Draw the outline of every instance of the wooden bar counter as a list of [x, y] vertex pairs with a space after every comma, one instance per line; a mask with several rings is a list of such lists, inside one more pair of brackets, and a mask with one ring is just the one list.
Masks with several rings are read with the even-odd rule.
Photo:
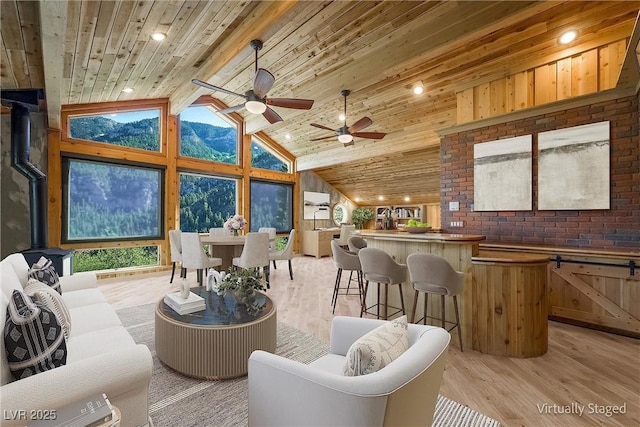
[[[368, 246], [384, 250], [400, 263], [406, 263], [407, 256], [412, 253], [431, 253], [443, 257], [457, 270], [465, 273], [465, 290], [458, 296], [463, 346], [488, 354], [521, 358], [536, 357], [546, 353], [548, 340], [546, 310], [546, 269], [550, 258], [538, 255], [491, 252], [491, 254], [480, 253], [479, 246], [485, 236], [474, 235], [429, 233], [413, 234], [401, 231], [362, 230], [359, 235], [367, 240]], [[413, 305], [414, 291], [408, 280], [402, 285], [405, 305], [408, 311]], [[429, 316], [439, 317], [441, 313], [439, 298], [429, 298]], [[446, 298], [446, 322], [453, 322], [455, 318], [452, 298]], [[391, 288], [389, 294], [389, 304], [399, 306], [399, 295]], [[370, 286], [366, 304], [370, 305], [376, 302], [375, 288]], [[417, 308], [416, 320], [423, 316], [421, 302]], [[451, 341], [457, 341], [457, 334], [454, 330]], [[438, 320], [430, 320], [436, 326], [441, 326]], [[410, 319], [412, 313], [406, 312]]]
[[[479, 255], [479, 242], [484, 241], [484, 236], [476, 235], [448, 234], [433, 233], [413, 234], [403, 231], [362, 230], [359, 235], [366, 240], [369, 247], [381, 249], [391, 255], [396, 262], [405, 263], [408, 255], [412, 253], [430, 253], [438, 255], [444, 258], [457, 270], [465, 273], [465, 290], [458, 298], [460, 309], [460, 320], [462, 327], [462, 333], [463, 347], [472, 348], [472, 307], [473, 295], [472, 272], [472, 257]], [[412, 319], [410, 311], [414, 297], [414, 291], [408, 280], [403, 284], [403, 296], [408, 318]], [[439, 317], [441, 312], [439, 298], [430, 298], [429, 315]], [[446, 315], [448, 321], [455, 319], [452, 298], [446, 298]], [[399, 307], [399, 297], [395, 288], [391, 287], [389, 291], [389, 305]], [[367, 298], [367, 306], [376, 303], [375, 286], [370, 286]], [[422, 303], [418, 304], [416, 319], [422, 318]], [[452, 342], [457, 342], [457, 333], [452, 333]], [[440, 326], [440, 322], [432, 322], [435, 326]]]
[[473, 307], [472, 312], [473, 348], [483, 353], [501, 356], [521, 358], [535, 357], [544, 355], [548, 348], [547, 291], [547, 269], [550, 257], [542, 255], [502, 252], [489, 252], [481, 251], [479, 255], [472, 258], [473, 268]]

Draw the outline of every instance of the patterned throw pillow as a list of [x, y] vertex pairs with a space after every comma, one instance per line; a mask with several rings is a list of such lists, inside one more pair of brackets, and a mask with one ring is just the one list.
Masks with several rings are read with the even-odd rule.
[[4, 338], [9, 368], [16, 379], [22, 379], [66, 364], [67, 350], [62, 328], [53, 312], [43, 305], [33, 301], [25, 293], [14, 289], [7, 309], [6, 322], [4, 330]]
[[71, 317], [65, 303], [60, 295], [53, 289], [47, 285], [32, 278], [29, 278], [26, 286], [23, 291], [34, 300], [44, 305], [52, 311], [56, 316], [63, 329], [65, 339], [68, 340], [70, 335], [71, 325]]
[[59, 277], [53, 265], [52, 266], [52, 261], [42, 256], [37, 263], [33, 264], [32, 268], [28, 271], [28, 277], [35, 279], [46, 284], [57, 291], [60, 294], [62, 294]]
[[404, 316], [385, 323], [377, 328], [364, 335], [352, 344], [347, 353], [344, 371], [344, 376], [356, 376], [369, 374], [377, 371], [385, 367], [408, 349], [409, 345], [408, 340], [407, 317]]

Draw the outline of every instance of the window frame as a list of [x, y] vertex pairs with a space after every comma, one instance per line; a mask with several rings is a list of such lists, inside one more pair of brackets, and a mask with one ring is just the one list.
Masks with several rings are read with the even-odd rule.
[[[276, 149], [262, 139], [261, 139], [259, 135], [255, 134], [251, 136], [251, 140], [249, 149], [250, 155], [249, 162], [252, 169], [289, 174], [293, 174], [293, 162], [288, 158], [282, 154]], [[252, 155], [253, 151], [251, 146], [254, 142], [258, 145], [264, 150], [268, 152], [287, 166], [287, 171], [274, 171], [274, 170], [257, 167], [253, 165], [253, 157]]]
[[[111, 159], [107, 159], [90, 156], [83, 156], [67, 154], [61, 156], [62, 191], [61, 196], [62, 213], [61, 220], [61, 244], [69, 244], [106, 243], [111, 244], [115, 242], [144, 241], [165, 240], [165, 203], [166, 193], [165, 188], [166, 172], [166, 168], [160, 165], [145, 164], [136, 162], [115, 161]], [[156, 171], [159, 175], [158, 190], [158, 209], [159, 213], [158, 224], [158, 235], [147, 235], [149, 236], [107, 238], [103, 237], [86, 239], [69, 239], [69, 169], [72, 161], [98, 163], [96, 164], [110, 165]]]

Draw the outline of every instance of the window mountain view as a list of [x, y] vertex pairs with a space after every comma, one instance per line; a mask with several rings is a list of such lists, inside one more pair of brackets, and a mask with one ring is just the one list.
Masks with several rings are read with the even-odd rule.
[[[155, 168], [76, 159], [67, 159], [66, 219], [66, 241], [91, 241], [143, 239], [156, 238], [162, 235], [162, 172]], [[236, 212], [236, 180], [212, 176], [180, 173], [180, 228], [184, 231], [206, 232], [212, 227], [221, 227], [225, 220]], [[70, 119], [70, 135], [75, 138], [151, 151], [160, 151], [159, 118], [150, 118], [124, 123], [102, 116], [74, 117]], [[204, 123], [180, 121], [180, 155], [217, 162], [235, 164], [237, 157], [237, 130], [233, 127], [222, 127]], [[287, 165], [260, 145], [252, 141], [252, 167], [279, 171], [289, 171]], [[259, 208], [252, 206], [252, 216], [259, 213]], [[275, 210], [282, 212], [285, 207], [281, 206]], [[290, 205], [290, 199], [281, 201]]]

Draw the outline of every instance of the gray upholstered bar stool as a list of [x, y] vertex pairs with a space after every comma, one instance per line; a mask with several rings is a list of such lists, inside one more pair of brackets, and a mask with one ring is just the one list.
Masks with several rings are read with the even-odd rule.
[[358, 253], [360, 249], [367, 247], [367, 243], [366, 240], [358, 236], [353, 236], [348, 238], [348, 246], [350, 251], [356, 253]]
[[[386, 320], [389, 317], [401, 312], [406, 315], [401, 284], [407, 280], [407, 266], [396, 262], [390, 255], [380, 249], [367, 247], [361, 249], [358, 253], [365, 282], [364, 296], [366, 297], [370, 280], [377, 283], [377, 302], [366, 308], [366, 301], [362, 308], [361, 317], [364, 313], [373, 314], [370, 310], [375, 307], [376, 311], [375, 315], [379, 320], [380, 316], [380, 308], [382, 305], [382, 318]], [[388, 305], [388, 285], [398, 284], [401, 308]], [[380, 294], [380, 284], [385, 284], [384, 297], [384, 304], [381, 303]], [[390, 308], [398, 310], [388, 315], [388, 308]]]
[[[334, 263], [338, 269], [335, 282], [331, 305], [332, 303], [332, 313], [334, 313], [338, 295], [349, 295], [349, 290], [351, 278], [351, 274], [350, 276], [348, 284], [346, 288], [340, 287], [342, 272], [346, 270], [351, 272], [355, 271], [357, 275], [358, 289], [358, 294], [362, 308], [364, 305], [364, 296], [363, 281], [360, 260], [357, 254], [343, 249], [336, 240], [331, 240], [331, 247]], [[338, 293], [341, 290], [346, 290], [343, 294]]]
[[[446, 330], [450, 331], [457, 327], [461, 352], [462, 350], [462, 339], [457, 298], [464, 288], [465, 274], [457, 271], [451, 266], [447, 260], [437, 255], [424, 253], [412, 253], [407, 258], [407, 264], [411, 283], [415, 291], [411, 323], [415, 322], [418, 297], [420, 292], [425, 293], [424, 304], [424, 315], [422, 319], [425, 325], [428, 317], [430, 319], [440, 320], [442, 328], [446, 329], [445, 308], [445, 296], [453, 296], [456, 321], [450, 329]], [[441, 319], [427, 316], [428, 298], [429, 294], [441, 295]]]

